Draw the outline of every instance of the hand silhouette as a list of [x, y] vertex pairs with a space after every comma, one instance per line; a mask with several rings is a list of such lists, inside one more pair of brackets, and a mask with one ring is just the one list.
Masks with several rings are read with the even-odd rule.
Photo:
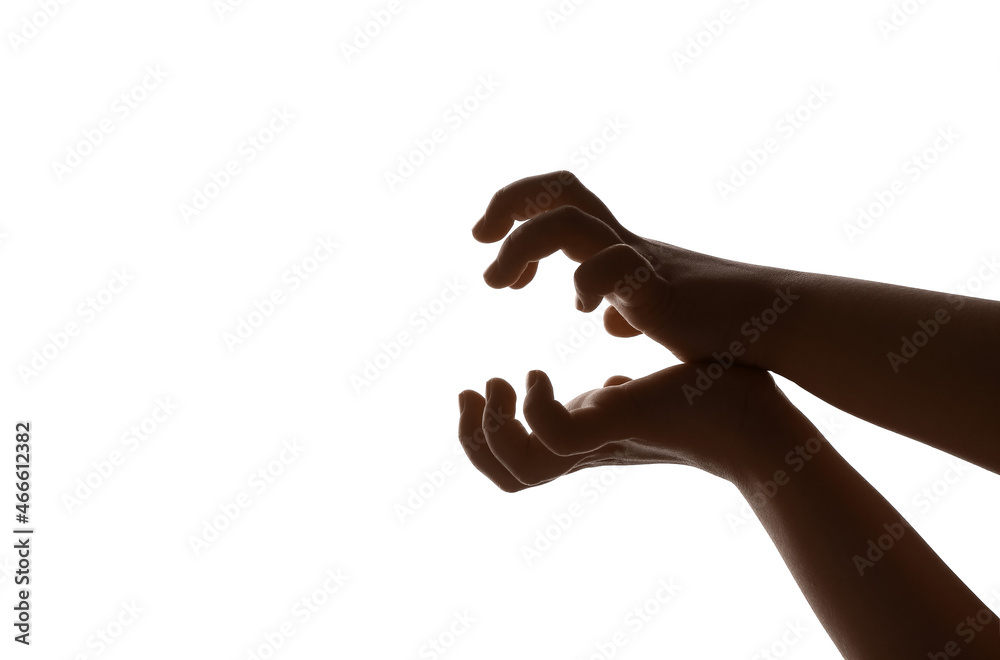
[[[579, 264], [574, 277], [578, 309], [590, 312], [607, 299], [604, 323], [609, 333], [622, 337], [645, 333], [686, 362], [635, 380], [618, 377], [561, 405], [546, 374], [530, 372], [523, 413], [531, 432], [513, 418], [517, 397], [506, 380], [490, 379], [485, 398], [469, 389], [460, 394], [460, 439], [472, 463], [505, 491], [516, 492], [590, 466], [672, 462], [697, 467], [733, 482], [760, 520], [826, 630], [847, 658], [941, 657], [967, 650], [971, 657], [1000, 657], [1000, 641], [994, 636], [970, 635], [957, 647], [955, 622], [993, 623], [994, 613], [958, 578], [896, 510], [822, 436], [815, 426], [782, 395], [767, 370], [778, 373], [842, 410], [1000, 473], [1000, 408], [996, 407], [1000, 303], [868, 281], [743, 264], [696, 253], [636, 235], [623, 227], [602, 202], [567, 171], [519, 180], [496, 193], [472, 233], [482, 243], [506, 239], [483, 277], [490, 286], [520, 288], [532, 281], [540, 259], [560, 250]], [[713, 367], [718, 374], [693, 398], [691, 385]]]
[[[628, 337], [643, 333], [667, 348], [683, 361], [711, 360], [715, 352], [728, 350], [734, 341], [740, 341], [741, 363], [758, 367], [755, 352], [766, 342], [757, 343], [771, 327], [756, 318], [765, 310], [775, 308], [775, 314], [786, 311], [794, 303], [795, 293], [788, 290], [776, 269], [740, 263], [701, 254], [637, 235], [622, 226], [603, 202], [567, 171], [520, 179], [497, 192], [473, 230], [474, 238], [488, 244], [506, 238], [494, 262], [483, 272], [486, 283], [495, 288], [522, 288], [534, 278], [539, 260], [561, 249], [571, 259], [581, 263], [574, 276], [578, 309], [593, 312], [604, 298], [611, 304], [604, 314], [604, 326], [611, 335]], [[516, 220], [525, 222], [507, 236]]]
[[486, 398], [469, 389], [460, 394], [459, 438], [472, 463], [503, 490], [511, 493], [544, 483], [577, 470], [593, 466], [671, 463], [690, 465], [731, 480], [762, 452], [759, 444], [766, 439], [770, 420], [786, 403], [768, 372], [735, 366], [730, 377], [720, 380], [694, 407], [686, 400], [681, 387], [694, 379], [698, 364], [682, 364], [633, 380], [620, 376], [610, 378], [603, 387], [579, 395], [563, 405], [555, 399], [550, 378], [542, 371], [529, 372], [523, 412], [531, 432], [513, 417], [517, 401], [513, 387], [503, 379], [495, 378], [486, 383]]

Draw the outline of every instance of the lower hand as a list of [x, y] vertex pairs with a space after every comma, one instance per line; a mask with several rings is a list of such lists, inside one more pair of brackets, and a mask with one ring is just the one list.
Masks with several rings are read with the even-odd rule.
[[563, 405], [554, 398], [552, 384], [544, 371], [529, 372], [523, 412], [531, 431], [514, 418], [517, 400], [512, 386], [500, 377], [487, 381], [485, 397], [470, 389], [460, 393], [459, 437], [471, 462], [505, 492], [514, 492], [544, 483], [586, 467], [659, 463], [686, 464], [732, 481], [767, 439], [770, 421], [788, 405], [768, 372], [737, 366], [731, 366], [729, 376], [718, 380], [694, 401], [684, 394], [684, 386], [694, 384], [699, 364], [680, 364], [634, 380], [619, 376], [609, 379], [603, 387], [586, 392]]

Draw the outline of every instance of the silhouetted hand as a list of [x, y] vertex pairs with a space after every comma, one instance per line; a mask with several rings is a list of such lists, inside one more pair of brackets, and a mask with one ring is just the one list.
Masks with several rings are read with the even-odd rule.
[[564, 405], [555, 400], [551, 382], [543, 371], [529, 372], [523, 412], [531, 433], [514, 417], [517, 396], [509, 383], [497, 377], [486, 383], [486, 398], [469, 389], [460, 394], [459, 438], [471, 462], [503, 490], [512, 493], [590, 466], [671, 463], [694, 466], [731, 481], [745, 466], [746, 460], [755, 460], [773, 427], [774, 416], [791, 407], [767, 372], [737, 366], [731, 367], [731, 376], [717, 382], [694, 406], [686, 399], [681, 387], [692, 382], [699, 364], [680, 364], [635, 380], [616, 375], [602, 387], [577, 396]]
[[[523, 413], [531, 432], [513, 418], [517, 399], [509, 383], [497, 378], [488, 381], [486, 398], [466, 389], [460, 396], [460, 439], [472, 463], [505, 491], [518, 491], [589, 466], [670, 462], [697, 467], [736, 484], [765, 528], [824, 627], [846, 658], [944, 657], [941, 647], [957, 653], [955, 622], [993, 623], [996, 615], [958, 578], [904, 519], [822, 436], [776, 387], [767, 369], [779, 373], [839, 408], [1000, 473], [996, 373], [1000, 371], [1000, 352], [995, 350], [1000, 303], [848, 278], [775, 269], [723, 260], [637, 236], [623, 227], [605, 205], [567, 171], [517, 181], [498, 192], [472, 233], [482, 243], [506, 239], [484, 276], [489, 286], [521, 288], [534, 277], [539, 260], [559, 250], [580, 264], [574, 276], [579, 310], [592, 311], [606, 298], [605, 328], [614, 336], [648, 335], [686, 362], [634, 381], [619, 376], [563, 405], [555, 400], [550, 382], [543, 372], [530, 372]], [[1000, 642], [994, 634], [965, 637], [969, 657], [1000, 657]], [[923, 334], [918, 361], [904, 346]], [[929, 343], [945, 323], [948, 331]], [[516, 221], [525, 222], [507, 236]]]
[[[604, 326], [611, 335], [627, 337], [642, 333], [665, 346], [683, 361], [710, 360], [714, 352], [727, 351], [734, 341], [740, 341], [741, 363], [760, 367], [754, 352], [764, 344], [757, 341], [771, 328], [755, 317], [776, 305], [775, 316], [793, 304], [795, 292], [779, 289], [782, 284], [776, 270], [717, 258], [635, 235], [620, 224], [603, 202], [567, 171], [520, 179], [497, 192], [473, 230], [474, 237], [481, 242], [493, 243], [506, 237], [494, 262], [485, 270], [484, 279], [493, 288], [522, 288], [534, 278], [539, 260], [561, 249], [571, 259], [581, 263], [574, 276], [578, 309], [593, 312], [604, 298], [611, 304], [604, 314]], [[526, 222], [507, 235], [516, 220]]]

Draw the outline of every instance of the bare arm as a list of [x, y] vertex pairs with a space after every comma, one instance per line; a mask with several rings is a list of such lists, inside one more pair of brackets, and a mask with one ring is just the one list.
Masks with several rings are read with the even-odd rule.
[[782, 416], [773, 419], [770, 439], [761, 442], [762, 451], [733, 482], [750, 503], [811, 606], [833, 641], [846, 658], [1000, 658], [1000, 624], [995, 614], [968, 589], [900, 514], [824, 440], [820, 432], [790, 403]]
[[761, 344], [758, 365], [783, 375], [833, 405], [880, 426], [915, 439], [1000, 473], [1000, 303], [984, 300], [860, 280], [788, 271], [775, 271], [775, 279], [800, 295], [786, 317], [774, 325], [774, 337]]
[[612, 378], [605, 387], [574, 398], [565, 407], [556, 400], [548, 377], [538, 371], [530, 378], [523, 407], [530, 431], [512, 417], [517, 404], [513, 388], [500, 378], [489, 381], [486, 398], [473, 391], [462, 392], [459, 435], [471, 461], [500, 487], [513, 493], [589, 466], [677, 463], [702, 469], [733, 483], [748, 500], [825, 629], [846, 658], [882, 660], [958, 657], [1000, 658], [1000, 638], [996, 616], [971, 592], [890, 504], [824, 440], [812, 424], [785, 398], [765, 371], [736, 366], [692, 407], [680, 390], [706, 363], [691, 363], [668, 368], [640, 379]]
[[[613, 335], [632, 336], [643, 332], [685, 361], [715, 361], [721, 378], [732, 362], [773, 370], [847, 412], [1000, 473], [1000, 303], [866, 281], [745, 264], [694, 252], [633, 234], [618, 222], [607, 207], [570, 173], [558, 172], [517, 181], [497, 193], [472, 233], [483, 242], [505, 241], [484, 276], [490, 286], [521, 288], [534, 277], [539, 260], [559, 250], [581, 264], [574, 275], [578, 308], [590, 312], [606, 299], [605, 328]], [[695, 406], [714, 377], [688, 384], [689, 401]], [[516, 220], [525, 222], [507, 235]]]

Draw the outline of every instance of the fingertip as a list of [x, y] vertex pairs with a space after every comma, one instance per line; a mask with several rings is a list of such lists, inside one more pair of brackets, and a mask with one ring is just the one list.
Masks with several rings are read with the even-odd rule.
[[483, 405], [485, 402], [485, 398], [476, 391], [471, 389], [467, 389], [461, 391], [458, 395], [460, 410], [460, 414], [475, 408], [476, 404]]
[[621, 338], [626, 338], [638, 336], [642, 333], [631, 325], [614, 306], [610, 306], [604, 311], [603, 320], [605, 329], [610, 335]]
[[604, 387], [608, 387], [620, 385], [631, 381], [632, 379], [625, 376], [617, 375], [609, 378], [604, 382]]
[[483, 271], [483, 279], [491, 288], [502, 288], [494, 282], [499, 268], [498, 262], [494, 261]]
[[526, 406], [529, 395], [533, 401], [546, 400], [550, 400], [554, 398], [553, 386], [547, 374], [541, 370], [533, 370], [528, 373], [526, 381], [528, 391], [526, 395]]
[[514, 223], [513, 219], [506, 220], [502, 218], [497, 218], [494, 214], [488, 221], [489, 211], [473, 226], [472, 234], [474, 238], [481, 243], [494, 243], [504, 238], [510, 230]]
[[555, 399], [552, 384], [547, 375], [540, 370], [533, 372], [536, 377], [534, 386], [530, 388], [525, 397], [523, 408], [525, 419], [535, 436], [548, 450], [558, 456], [566, 456], [578, 453], [579, 447], [574, 444], [575, 438], [572, 428], [572, 422], [569, 411]]
[[514, 389], [504, 378], [495, 377], [487, 380], [485, 390], [486, 396], [485, 398], [488, 405], [494, 399], [501, 399], [505, 398], [516, 397]]
[[534, 370], [527, 372], [526, 379], [526, 388], [530, 389], [534, 386], [537, 381], [539, 371]]
[[586, 298], [578, 292], [575, 298], [575, 306], [577, 310], [584, 313], [588, 313], [592, 312], [598, 308], [603, 300], [603, 297], [588, 297]]
[[477, 241], [484, 242], [482, 236], [482, 232], [485, 225], [485, 214], [473, 225], [472, 230], [472, 235]]
[[518, 290], [523, 288], [532, 281], [537, 271], [538, 265], [538, 261], [533, 262], [529, 262], [525, 269], [518, 278], [516, 282], [510, 286], [511, 289]]
[[533, 389], [538, 388], [551, 390], [551, 382], [545, 372], [541, 370], [532, 370], [527, 373], [526, 380], [526, 388], [530, 390]]

